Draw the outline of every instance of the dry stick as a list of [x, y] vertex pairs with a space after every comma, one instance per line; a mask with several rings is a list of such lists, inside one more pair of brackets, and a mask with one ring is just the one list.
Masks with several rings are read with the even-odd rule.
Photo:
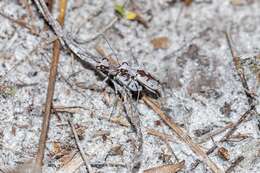
[[[241, 116], [240, 115], [240, 119], [235, 123], [234, 122], [231, 128], [222, 138], [219, 142], [225, 142], [234, 132], [241, 123], [251, 114], [252, 114], [252, 110], [251, 109], [247, 111]], [[194, 163], [191, 165], [193, 165], [191, 169], [191, 171], [195, 169], [198, 165], [200, 162], [197, 158]], [[208, 155], [214, 152], [214, 150], [217, 148], [214, 144], [214, 146], [210, 148], [207, 152], [207, 156]]]
[[234, 125], [234, 123], [228, 123], [228, 124], [221, 128], [215, 130], [202, 136], [198, 139], [197, 138], [197, 143], [201, 144], [202, 143], [206, 142], [213, 137], [227, 130], [228, 129], [233, 127]]
[[251, 112], [255, 111], [255, 106], [254, 102], [255, 98], [250, 94], [250, 91], [244, 74], [244, 70], [241, 64], [240, 58], [237, 56], [235, 54], [232, 48], [231, 42], [230, 40], [227, 32], [225, 32], [225, 34], [229, 49], [230, 49], [233, 60], [234, 65], [239, 76], [243, 87], [248, 100], [248, 103], [250, 107], [248, 111], [246, 111], [234, 125], [226, 134], [224, 138], [220, 141], [222, 142], [227, 140], [235, 131], [240, 124], [250, 116], [254, 114]]
[[249, 87], [248, 86], [247, 81], [245, 77], [244, 70], [241, 64], [241, 61], [239, 57], [235, 55], [235, 53], [232, 48], [231, 42], [230, 40], [227, 32], [225, 32], [225, 34], [228, 45], [229, 48], [232, 56], [234, 65], [239, 76], [243, 87], [248, 100], [248, 102], [249, 106], [253, 108], [254, 109], [255, 109], [255, 105], [253, 104], [255, 99], [250, 93]]
[[239, 156], [234, 162], [233, 161], [231, 165], [225, 172], [225, 173], [229, 173], [233, 171], [236, 166], [242, 161], [244, 160], [244, 157], [243, 156]]
[[162, 133], [153, 129], [148, 129], [147, 132], [149, 135], [152, 135], [160, 138], [166, 145], [168, 149], [172, 154], [177, 162], [179, 162], [179, 160], [176, 154], [175, 154], [168, 141], [171, 140], [173, 141], [173, 136], [172, 136], [168, 134]]
[[176, 173], [183, 169], [185, 166], [185, 162], [184, 160], [175, 164], [169, 164], [160, 166], [147, 169], [142, 172], [145, 173]]
[[179, 127], [175, 122], [158, 107], [149, 97], [145, 96], [142, 98], [144, 102], [154, 110], [161, 118], [164, 122], [166, 124], [176, 133], [178, 138], [185, 142], [190, 148], [201, 160], [202, 161], [215, 173], [224, 173], [224, 171], [219, 168], [213, 161], [209, 159], [206, 153], [202, 150], [200, 146], [196, 144], [192, 141], [190, 136]]
[[[231, 42], [230, 40], [227, 32], [225, 32], [226, 39], [232, 56], [234, 65], [239, 76], [243, 87], [248, 100], [248, 103], [250, 107], [245, 113], [241, 115], [238, 121], [234, 123], [234, 125], [228, 131], [225, 135], [220, 141], [221, 142], [225, 142], [235, 131], [239, 125], [243, 122], [250, 116], [254, 113], [251, 112], [255, 110], [255, 105], [253, 104], [254, 100], [254, 97], [250, 94], [248, 85], [246, 79], [245, 80], [244, 70], [241, 64], [240, 58], [239, 57], [235, 55], [235, 53], [232, 48]], [[208, 150], [208, 151], [212, 150], [215, 146], [214, 146]], [[191, 168], [193, 169], [197, 168], [195, 167]], [[198, 162], [198, 160], [194, 161], [197, 162]], [[197, 163], [196, 167], [198, 165]]]
[[225, 135], [220, 141], [221, 142], [227, 141], [229, 137], [233, 134], [239, 125], [243, 122], [250, 116], [253, 114], [253, 108], [252, 108], [247, 111], [241, 116], [240, 116], [239, 120], [235, 123], [234, 124], [233, 126]]
[[146, 130], [147, 134], [155, 136], [165, 140], [171, 141], [175, 141], [173, 139], [173, 136], [165, 133], [162, 133], [156, 130], [152, 129], [148, 129]]
[[[200, 163], [202, 162], [198, 159], [196, 159], [194, 163], [190, 164], [192, 165], [192, 169], [191, 167], [190, 171], [193, 171], [199, 164]], [[206, 153], [208, 155], [214, 152], [214, 151], [217, 147], [217, 145], [215, 145], [209, 149]]]
[[87, 156], [86, 156], [84, 151], [80, 144], [79, 138], [78, 136], [75, 128], [69, 119], [68, 118], [68, 122], [72, 130], [75, 140], [75, 141], [80, 152], [81, 156], [84, 161], [86, 168], [88, 172], [89, 173], [93, 173], [91, 166], [88, 161]]
[[[72, 173], [76, 171], [80, 166], [84, 164], [82, 160], [82, 158], [80, 154], [81, 153], [78, 153], [74, 155], [71, 159], [72, 160], [70, 160], [58, 170], [54, 173]], [[99, 169], [105, 167], [105, 166], [108, 167], [120, 167], [124, 168], [127, 166], [121, 163], [91, 163], [90, 165], [93, 167], [95, 167]], [[1, 166], [0, 169], [1, 171]]]
[[[59, 40], [56, 40], [53, 45], [53, 56], [51, 64], [48, 86], [46, 102], [44, 115], [42, 124], [42, 128], [39, 143], [37, 155], [36, 160], [36, 167], [41, 169], [42, 163], [43, 163], [44, 153], [46, 143], [50, 117], [51, 111], [52, 102], [54, 93], [55, 84], [57, 72], [58, 65], [61, 46]], [[62, 26], [64, 22], [67, 0], [61, 0], [60, 3], [60, 13], [58, 19], [59, 23], [60, 22]]]

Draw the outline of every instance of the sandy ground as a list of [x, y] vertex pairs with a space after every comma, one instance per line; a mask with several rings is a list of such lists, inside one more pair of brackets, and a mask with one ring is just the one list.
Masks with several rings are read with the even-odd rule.
[[[163, 88], [163, 95], [159, 100], [163, 106], [163, 110], [175, 120], [197, 143], [203, 135], [224, 127], [229, 123], [237, 121], [241, 115], [249, 109], [247, 98], [236, 70], [223, 32], [227, 31], [231, 38], [233, 47], [237, 55], [241, 57], [242, 63], [250, 90], [254, 94], [257, 102], [260, 92], [259, 86], [260, 60], [260, 26], [260, 0], [194, 0], [190, 6], [185, 6], [184, 3], [167, 0], [149, 1], [139, 0], [135, 2], [136, 9], [148, 23], [148, 29], [138, 22], [120, 18], [109, 30], [104, 33], [120, 62], [126, 61], [133, 64], [133, 56], [137, 58], [138, 62], [161, 81]], [[0, 12], [13, 18], [25, 21], [30, 28], [35, 28], [39, 35], [34, 34], [28, 29], [17, 24], [0, 15], [0, 79], [0, 165], [15, 166], [33, 159], [37, 151], [42, 119], [42, 111], [45, 103], [52, 46], [50, 41], [54, 34], [43, 30], [44, 22], [33, 4], [28, 8], [22, 5], [22, 1], [8, 0], [0, 0]], [[53, 104], [57, 107], [79, 107], [72, 114], [72, 121], [82, 133], [81, 144], [87, 154], [91, 164], [104, 163], [116, 163], [124, 166], [107, 166], [100, 168], [92, 168], [97, 172], [128, 172], [126, 167], [130, 163], [133, 156], [133, 147], [132, 142], [136, 135], [131, 128], [111, 121], [111, 119], [119, 119], [129, 125], [125, 116], [121, 102], [114, 104], [115, 95], [111, 87], [106, 87], [105, 93], [98, 91], [94, 88], [101, 88], [103, 82], [93, 71], [83, 68], [66, 49], [62, 50]], [[181, 142], [153, 111], [140, 101], [137, 106], [140, 113], [141, 127], [143, 134], [143, 148], [141, 170], [169, 163], [176, 163], [173, 151], [180, 161], [185, 159], [185, 167], [181, 172], [187, 172], [197, 157], [185, 143]], [[95, 44], [100, 43], [108, 52], [112, 52], [102, 38], [90, 42], [86, 42], [105, 28], [115, 16], [114, 5], [121, 1], [103, 1], [69, 0], [65, 24], [65, 29], [71, 33], [83, 47], [97, 55]], [[260, 163], [259, 116], [254, 114], [239, 126], [232, 139], [223, 143], [217, 143], [225, 133], [223, 132], [201, 144], [205, 151], [216, 144], [227, 149], [231, 158], [227, 162], [218, 156], [217, 150], [208, 156], [220, 167], [225, 170], [240, 156], [246, 158], [236, 166], [234, 172], [260, 172]], [[77, 150], [71, 130], [66, 120], [70, 114], [66, 113], [58, 113], [52, 116], [50, 126], [44, 163], [44, 172], [56, 172], [62, 165], [61, 157]], [[170, 44], [163, 49], [155, 49], [151, 43], [151, 39], [167, 36]], [[148, 134], [147, 129], [152, 129], [174, 136], [167, 144], [157, 137]], [[191, 172], [210, 172], [203, 163]], [[75, 172], [86, 172], [84, 164]], [[57, 16], [58, 3], [54, 5], [54, 15]], [[128, 4], [127, 8], [131, 9], [134, 5]], [[260, 109], [258, 104], [255, 109]]]

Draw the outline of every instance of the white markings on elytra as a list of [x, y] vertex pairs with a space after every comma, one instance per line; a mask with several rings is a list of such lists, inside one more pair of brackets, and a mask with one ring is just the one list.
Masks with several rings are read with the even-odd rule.
[[127, 64], [129, 63], [124, 62], [120, 65], [119, 66], [115, 66], [111, 65], [108, 61], [103, 59], [96, 67], [96, 68], [104, 73], [109, 76], [111, 76], [121, 85], [122, 85], [128, 89], [133, 92], [140, 92], [145, 88], [149, 91], [157, 95], [160, 89], [160, 82], [156, 79], [149, 73], [146, 72], [142, 69], [138, 67], [134, 68], [133, 68]]

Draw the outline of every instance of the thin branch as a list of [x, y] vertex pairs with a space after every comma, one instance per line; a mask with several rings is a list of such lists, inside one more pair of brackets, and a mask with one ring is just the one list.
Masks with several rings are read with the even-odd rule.
[[246, 78], [245, 79], [244, 69], [241, 63], [241, 61], [239, 57], [240, 56], [237, 56], [232, 48], [231, 42], [229, 36], [227, 32], [225, 32], [225, 34], [228, 45], [229, 48], [232, 56], [234, 65], [238, 74], [240, 78], [240, 80], [244, 89], [244, 91], [247, 97], [249, 106], [254, 109], [255, 109], [255, 105], [254, 103], [255, 99], [250, 92], [250, 91]]
[[168, 141], [174, 141], [173, 136], [165, 133], [162, 133], [153, 129], [148, 129], [146, 130], [147, 134], [155, 136]]
[[[193, 171], [199, 164], [200, 163], [202, 162], [198, 159], [196, 159], [194, 163], [191, 164], [192, 166], [190, 170], [191, 171]], [[218, 149], [217, 145], [215, 145], [209, 149], [208, 150], [206, 153], [208, 155], [209, 155], [214, 152], [217, 147]]]
[[148, 129], [147, 132], [150, 136], [151, 135], [158, 137], [165, 143], [167, 147], [170, 151], [174, 157], [177, 162], [179, 162], [179, 160], [177, 156], [171, 147], [168, 141], [170, 140], [174, 141], [173, 136], [172, 136], [168, 134], [162, 133], [153, 129]]
[[[228, 131], [221, 139], [219, 142], [223, 142], [227, 141], [228, 138], [234, 133], [237, 128], [244, 120], [248, 118], [251, 113], [252, 115], [252, 110], [249, 110], [245, 112], [236, 123], [231, 124], [232, 127]], [[196, 159], [194, 163], [192, 164], [193, 166], [192, 165], [191, 171], [195, 169], [198, 165], [200, 162], [200, 160]], [[208, 155], [214, 152], [216, 148], [219, 148], [215, 145], [209, 149], [206, 153]]]
[[156, 112], [164, 122], [166, 124], [176, 133], [178, 138], [185, 142], [190, 148], [199, 158], [202, 162], [203, 162], [210, 168], [212, 172], [217, 173], [223, 173], [224, 171], [219, 168], [207, 155], [201, 148], [200, 146], [196, 144], [192, 141], [190, 136], [179, 127], [174, 121], [159, 108], [156, 104], [156, 103], [146, 96], [145, 96], [142, 98], [144, 102]]
[[234, 162], [233, 161], [231, 165], [225, 172], [225, 173], [229, 173], [233, 171], [236, 166], [242, 161], [245, 159], [243, 156], [239, 156]]
[[91, 166], [88, 161], [87, 156], [86, 156], [84, 151], [80, 144], [79, 138], [78, 136], [75, 128], [69, 119], [68, 118], [68, 122], [72, 130], [75, 140], [75, 141], [80, 152], [81, 156], [84, 161], [86, 168], [88, 172], [89, 173], [93, 173]]
[[249, 117], [253, 114], [254, 114], [254, 111], [252, 110], [254, 108], [252, 108], [248, 110], [247, 110], [244, 114], [240, 116], [239, 120], [235, 123], [234, 124], [231, 129], [229, 129], [227, 133], [225, 135], [220, 141], [220, 142], [224, 142], [225, 141], [234, 133], [238, 126], [242, 123]]
[[[232, 48], [231, 41], [227, 32], [225, 32], [225, 35], [227, 42], [229, 48], [232, 56], [234, 65], [237, 72], [239, 76], [243, 87], [248, 100], [248, 103], [250, 107], [244, 114], [242, 114], [237, 122], [233, 123], [232, 127], [227, 132], [222, 139], [218, 142], [223, 142], [227, 141], [230, 136], [236, 131], [237, 127], [241, 124], [253, 114], [254, 114], [255, 108], [254, 102], [255, 98], [250, 94], [248, 85], [246, 79], [245, 80], [244, 70], [241, 64], [241, 61], [239, 57], [235, 55], [235, 53], [233, 49]], [[207, 153], [211, 154], [216, 148], [214, 145], [213, 147], [209, 149]], [[194, 164], [192, 164], [196, 166], [191, 169], [194, 169], [199, 163], [199, 161], [197, 159]], [[213, 151], [212, 152], [208, 152], [211, 151]]]
[[[44, 156], [44, 152], [46, 144], [47, 136], [49, 125], [51, 110], [52, 102], [54, 93], [56, 78], [60, 52], [61, 45], [59, 41], [60, 40], [56, 40], [53, 45], [53, 56], [51, 64], [49, 78], [47, 94], [46, 101], [45, 110], [43, 119], [41, 132], [36, 160], [36, 167], [40, 169], [41, 169], [43, 161]], [[61, 0], [60, 3], [60, 13], [58, 19], [58, 20], [62, 26], [63, 25], [65, 17], [66, 8], [67, 4], [67, 0]]]
[[232, 48], [231, 42], [229, 38], [229, 36], [227, 32], [225, 32], [226, 39], [232, 56], [234, 65], [239, 76], [247, 98], [250, 109], [244, 113], [234, 125], [226, 134], [222, 140], [220, 141], [222, 142], [228, 139], [235, 131], [239, 125], [247, 119], [247, 118], [255, 113], [254, 111], [256, 110], [255, 103], [254, 104], [255, 99], [251, 94], [246, 80], [243, 67], [242, 67], [240, 58], [237, 56]]
[[199, 143], [200, 144], [206, 142], [213, 137], [225, 131], [230, 128], [234, 127], [235, 126], [234, 123], [228, 123], [228, 124], [221, 128], [215, 130], [202, 136], [198, 139], [196, 140], [198, 144]]

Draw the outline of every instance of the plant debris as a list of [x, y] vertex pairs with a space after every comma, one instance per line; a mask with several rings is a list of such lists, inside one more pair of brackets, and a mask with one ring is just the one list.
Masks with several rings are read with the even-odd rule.
[[163, 37], [159, 37], [153, 38], [151, 41], [152, 46], [153, 44], [154, 49], [166, 49], [170, 47], [170, 41], [168, 37], [162, 36]]
[[175, 173], [183, 169], [185, 165], [185, 161], [182, 161], [176, 164], [172, 164], [164, 165], [148, 169], [144, 170], [144, 173]]

